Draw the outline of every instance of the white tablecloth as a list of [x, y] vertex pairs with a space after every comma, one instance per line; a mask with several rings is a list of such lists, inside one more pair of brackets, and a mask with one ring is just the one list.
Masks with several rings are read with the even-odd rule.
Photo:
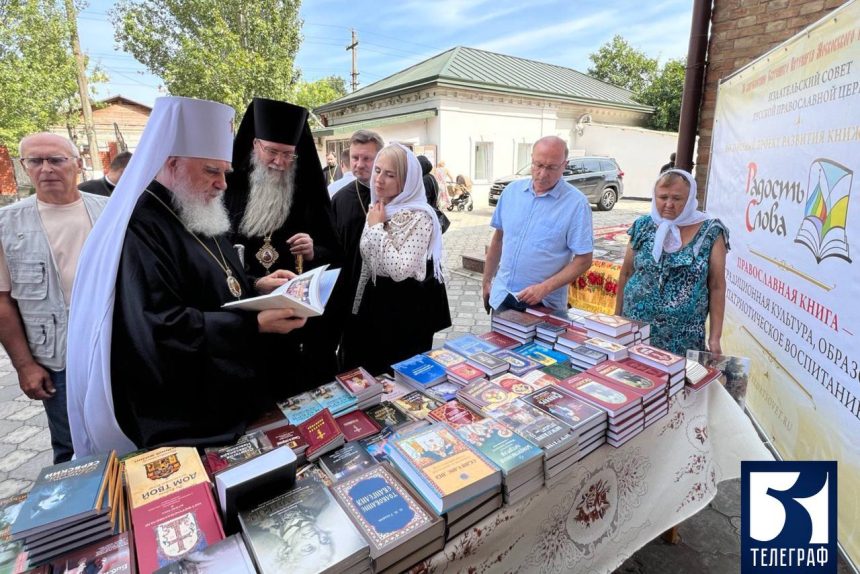
[[539, 572], [543, 573], [560, 572], [595, 573], [612, 572], [627, 558], [664, 531], [688, 518], [706, 506], [715, 495], [719, 481], [739, 477], [741, 460], [771, 460], [772, 456], [762, 444], [750, 422], [721, 385], [714, 383], [699, 391], [685, 389], [671, 399], [669, 413], [618, 450], [606, 444], [572, 467], [568, 480], [543, 490], [511, 507], [504, 507], [448, 543], [443, 551], [414, 568], [413, 572], [442, 573]]

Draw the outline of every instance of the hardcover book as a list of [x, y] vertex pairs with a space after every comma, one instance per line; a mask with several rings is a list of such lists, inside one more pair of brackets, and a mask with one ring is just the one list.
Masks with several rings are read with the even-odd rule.
[[458, 397], [463, 401], [472, 405], [477, 409], [482, 409], [486, 406], [503, 402], [507, 402], [516, 396], [497, 385], [489, 381], [482, 379], [466, 386], [458, 392]]
[[151, 572], [224, 539], [224, 534], [216, 512], [210, 485], [206, 482], [183, 488], [149, 503], [132, 509], [132, 518], [137, 561], [141, 572]]
[[20, 509], [27, 497], [27, 494], [19, 494], [0, 499], [0, 573], [7, 574], [15, 574], [26, 571], [27, 560], [22, 543], [11, 539], [11, 528], [18, 516]]
[[337, 382], [332, 382], [320, 386], [310, 391], [312, 396], [323, 408], [327, 408], [333, 415], [343, 414], [354, 410], [357, 403], [357, 399], [349, 393]]
[[553, 386], [535, 392], [522, 400], [540, 409], [557, 418], [571, 427], [578, 435], [582, 432], [601, 422], [606, 420], [606, 412], [574, 396], [561, 387]]
[[584, 345], [590, 348], [606, 354], [609, 358], [614, 360], [626, 358], [627, 354], [627, 349], [624, 345], [598, 337], [587, 338]]
[[541, 364], [533, 360], [508, 349], [504, 349], [493, 354], [495, 356], [505, 361], [509, 364], [509, 371], [515, 375], [522, 375], [541, 366]]
[[502, 470], [505, 477], [530, 463], [543, 459], [543, 453], [541, 449], [513, 431], [508, 427], [493, 419], [485, 419], [457, 428], [454, 432], [471, 446], [476, 449]]
[[543, 378], [533, 378], [532, 382], [527, 381], [523, 378], [508, 374], [503, 374], [489, 381], [495, 384], [507, 391], [512, 395], [519, 397], [529, 394], [549, 384]]
[[399, 409], [391, 402], [384, 401], [378, 405], [366, 409], [366, 414], [378, 424], [382, 428], [388, 427], [395, 428], [414, 420]]
[[499, 487], [501, 483], [501, 473], [473, 451], [445, 425], [438, 423], [402, 437], [395, 437], [385, 446], [390, 459], [420, 492], [437, 513], [441, 514], [477, 495]]
[[638, 344], [630, 347], [627, 351], [631, 357], [639, 361], [652, 366], [666, 373], [675, 373], [684, 369], [686, 359], [663, 350], [649, 345]]
[[209, 480], [196, 449], [191, 447], [162, 447], [127, 459], [124, 464], [127, 488], [129, 495], [129, 504], [132, 509], [171, 494], [175, 491], [188, 486], [209, 481]]
[[585, 319], [585, 325], [589, 328], [609, 335], [615, 337], [630, 332], [633, 327], [631, 322], [627, 319], [619, 316], [600, 313], [594, 313]]
[[466, 356], [479, 352], [484, 352], [491, 353], [500, 349], [499, 347], [472, 334], [466, 334], [446, 341], [444, 345], [447, 348], [461, 355]]
[[563, 444], [564, 439], [571, 436], [571, 429], [566, 425], [542, 411], [524, 402], [520, 398], [506, 403], [499, 404], [485, 410], [486, 414], [514, 431], [531, 442], [544, 449], [554, 444]]
[[501, 373], [508, 370], [509, 364], [504, 360], [485, 352], [479, 352], [468, 356], [467, 361], [468, 363], [489, 375]]
[[370, 544], [370, 555], [374, 560], [375, 571], [379, 571], [428, 543], [428, 537], [421, 535], [431, 529], [430, 538], [440, 537], [444, 530], [438, 517], [431, 514], [385, 466], [378, 465], [370, 469], [341, 481], [332, 488], [332, 493]]
[[204, 464], [207, 468], [211, 476], [230, 467], [260, 455], [264, 452], [264, 447], [256, 441], [251, 441], [245, 440], [237, 443], [237, 444], [224, 447], [213, 447], [204, 449]]
[[117, 574], [124, 573], [131, 573], [136, 571], [134, 558], [130, 548], [129, 533], [125, 532], [73, 551], [51, 561], [50, 565], [52, 574], [105, 573]]
[[463, 386], [451, 381], [447, 381], [433, 386], [426, 389], [428, 395], [441, 401], [446, 402], [450, 401], [456, 398], [458, 392]]
[[543, 365], [550, 365], [559, 362], [566, 363], [568, 360], [564, 354], [537, 343], [529, 343], [512, 350], [517, 353], [533, 360]]
[[524, 333], [534, 332], [538, 324], [542, 323], [544, 319], [535, 315], [511, 309], [493, 314], [492, 321], [507, 326]]
[[305, 454], [307, 460], [312, 461], [321, 455], [342, 445], [344, 441], [343, 434], [328, 409], [324, 409], [302, 423], [298, 425], [299, 432], [308, 444]]
[[484, 372], [465, 362], [453, 366], [448, 369], [448, 372], [451, 376], [466, 382], [471, 382], [480, 378], [484, 378], [485, 374]]
[[560, 381], [547, 370], [554, 366], [564, 366], [558, 362], [557, 364], [544, 367], [537, 370], [531, 371], [520, 377], [523, 380], [536, 388], [542, 388], [549, 385], [557, 384]]
[[642, 405], [642, 397], [631, 391], [607, 385], [602, 379], [584, 373], [571, 379], [561, 382], [559, 386], [570, 391], [575, 395], [607, 411], [612, 418], [631, 409]]
[[439, 406], [443, 403], [419, 391], [414, 391], [396, 400], [394, 404], [410, 417], [417, 419], [426, 419], [431, 411]]
[[295, 277], [277, 288], [268, 294], [225, 303], [222, 307], [226, 309], [239, 309], [249, 311], [261, 311], [271, 309], [293, 309], [296, 317], [312, 317], [322, 315], [340, 272], [340, 269], [327, 270], [328, 263]]
[[502, 350], [506, 349], [510, 349], [519, 345], [520, 343], [516, 340], [502, 333], [495, 331], [490, 331], [490, 332], [479, 335], [479, 338], [493, 345]]
[[621, 385], [644, 397], [643, 400], [647, 400], [666, 391], [666, 382], [664, 378], [649, 376], [641, 373], [626, 369], [622, 364], [612, 361], [608, 361], [592, 368], [594, 373], [618, 385]]
[[18, 515], [10, 530], [11, 539], [16, 540], [29, 537], [41, 531], [55, 529], [61, 526], [94, 517], [107, 511], [108, 493], [116, 458], [115, 453], [94, 455], [43, 468], [23, 504], [18, 510]]
[[392, 365], [395, 375], [402, 377], [403, 382], [416, 388], [424, 388], [445, 380], [445, 371], [442, 366], [424, 355], [416, 355], [411, 358]]
[[558, 380], [564, 380], [581, 373], [582, 371], [574, 368], [568, 364], [556, 363], [557, 364], [541, 367], [540, 371], [549, 375]]
[[301, 434], [296, 426], [288, 423], [287, 424], [265, 431], [264, 433], [272, 448], [276, 448], [280, 446], [288, 446], [297, 455], [303, 455], [308, 446], [307, 442]]
[[368, 559], [369, 545], [323, 483], [313, 480], [300, 480], [293, 489], [253, 508], [240, 512], [239, 519], [255, 564], [261, 574], [303, 574], [341, 572]]
[[423, 354], [431, 359], [441, 365], [446, 369], [465, 361], [465, 357], [446, 348], [440, 348], [431, 350]]
[[452, 400], [430, 412], [429, 417], [436, 421], [443, 422], [456, 429], [461, 426], [473, 423], [484, 418], [468, 408], [457, 400]]
[[363, 471], [378, 463], [359, 442], [352, 443], [348, 443], [341, 448], [320, 457], [319, 463], [321, 468], [335, 483], [348, 476], [354, 475]]
[[310, 392], [306, 392], [289, 398], [277, 404], [287, 418], [291, 425], [299, 425], [323, 409], [322, 405], [316, 401]]
[[383, 393], [383, 385], [378, 381], [363, 368], [359, 367], [346, 372], [336, 375], [336, 379], [348, 392], [359, 400], [365, 397]]
[[[190, 553], [180, 560], [172, 563], [154, 572], [154, 574], [257, 574], [253, 562], [241, 535], [235, 534], [224, 539], [201, 550]], [[113, 572], [108, 569], [101, 572]]]
[[667, 384], [669, 380], [668, 374], [661, 370], [630, 357], [616, 362], [624, 368], [633, 372], [647, 376], [653, 379], [657, 379], [662, 381]]
[[569, 350], [570, 355], [592, 365], [600, 363], [608, 359], [608, 355], [604, 352], [588, 347], [584, 344]]
[[382, 428], [363, 411], [354, 411], [338, 417], [335, 420], [343, 433], [346, 441], [354, 441], [378, 433]]
[[382, 373], [375, 378], [383, 385], [383, 394], [381, 397], [381, 402], [391, 402], [412, 391], [412, 388], [407, 386], [386, 373]]

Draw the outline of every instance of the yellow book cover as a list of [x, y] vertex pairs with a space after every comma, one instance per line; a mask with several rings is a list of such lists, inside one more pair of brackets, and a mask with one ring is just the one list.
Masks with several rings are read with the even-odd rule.
[[131, 508], [135, 508], [162, 498], [179, 490], [199, 483], [208, 482], [209, 480], [196, 449], [191, 447], [163, 447], [125, 460], [125, 474], [128, 491], [128, 500]]

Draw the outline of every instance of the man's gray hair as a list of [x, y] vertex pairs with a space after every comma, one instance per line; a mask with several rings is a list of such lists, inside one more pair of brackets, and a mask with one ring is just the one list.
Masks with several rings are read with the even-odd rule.
[[569, 156], [569, 149], [566, 141], [558, 136], [551, 135], [549, 136], [545, 136], [537, 140], [533, 146], [532, 151], [540, 143], [551, 143], [556, 145], [560, 143], [564, 149], [564, 157], [566, 160]]
[[350, 139], [350, 145], [357, 144], [366, 144], [371, 142], [375, 144], [378, 152], [384, 147], [384, 141], [378, 133], [368, 130], [359, 130], [354, 132]]
[[18, 157], [23, 157], [23, 150], [26, 142], [33, 137], [45, 135], [51, 135], [61, 140], [67, 144], [72, 157], [76, 158], [80, 158], [80, 154], [78, 149], [72, 141], [65, 137], [49, 132], [39, 132], [37, 133], [29, 134], [25, 136], [20, 140], [18, 150]]

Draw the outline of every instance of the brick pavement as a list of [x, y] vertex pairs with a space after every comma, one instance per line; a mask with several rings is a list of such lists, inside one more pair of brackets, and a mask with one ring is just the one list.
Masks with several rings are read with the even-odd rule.
[[[641, 549], [617, 570], [616, 574], [664, 574], [683, 573], [720, 574], [739, 571], [740, 498], [739, 480], [722, 482], [718, 495], [708, 507], [679, 526], [681, 544], [669, 545], [658, 538]], [[51, 451], [46, 417], [41, 405], [26, 398], [19, 390], [16, 376], [4, 351], [0, 347], [0, 498], [28, 490], [40, 469], [51, 463]], [[481, 275], [461, 268], [461, 257], [464, 253], [482, 254], [491, 234], [489, 224], [493, 208], [477, 205], [474, 212], [447, 212], [453, 224], [445, 235], [448, 293], [453, 325], [435, 337], [434, 342], [439, 345], [452, 334], [468, 332], [479, 334], [489, 330], [489, 319], [483, 309], [480, 296]], [[626, 225], [649, 210], [648, 202], [623, 199], [611, 212], [593, 211], [594, 228]], [[623, 233], [616, 239], [598, 238], [595, 243], [595, 258], [618, 260], [623, 256], [625, 242]], [[848, 568], [840, 563], [840, 573], [847, 574]]]

